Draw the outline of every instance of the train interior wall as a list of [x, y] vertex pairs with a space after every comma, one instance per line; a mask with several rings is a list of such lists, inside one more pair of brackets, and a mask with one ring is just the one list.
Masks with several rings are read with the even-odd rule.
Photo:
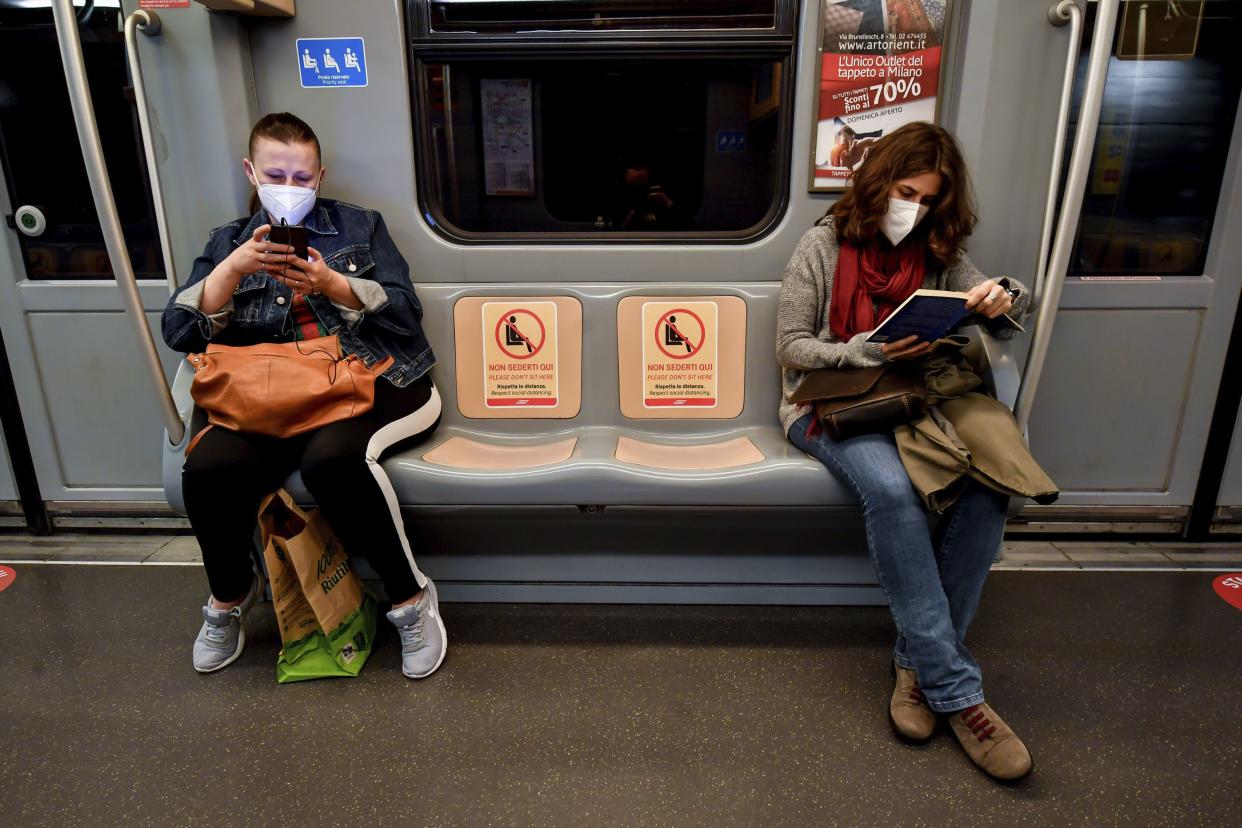
[[[287, 109], [301, 114], [320, 131], [329, 172], [324, 194], [366, 204], [383, 212], [418, 284], [464, 284], [522, 292], [531, 282], [709, 286], [722, 283], [775, 285], [798, 239], [831, 202], [831, 196], [806, 193], [813, 117], [816, 44], [807, 21], [816, 19], [817, 4], [804, 2], [797, 50], [787, 210], [771, 234], [746, 245], [456, 245], [430, 229], [418, 206], [408, 64], [400, 3], [378, 4], [365, 12], [326, 0], [302, 0], [294, 20], [245, 20], [192, 7], [167, 11], [164, 33], [140, 40], [177, 271], [184, 279], [210, 228], [243, 212], [248, 187], [238, 169], [247, 128], [261, 112]], [[1060, 508], [1187, 508], [1193, 496], [1242, 275], [1239, 143], [1235, 129], [1204, 275], [1154, 283], [1110, 284], [1069, 280], [1030, 432], [1033, 449], [1064, 488]], [[112, 285], [105, 282], [66, 284], [28, 280], [12, 233], [0, 240], [0, 259], [13, 278], [0, 280], [0, 313], [43, 495], [50, 502], [131, 503], [158, 510], [162, 501], [155, 408], [133, 363], [133, 339]], [[982, 218], [969, 250], [984, 271], [1032, 279], [1047, 180], [1056, 98], [1046, 74], [1029, 68], [1063, 49], [1064, 36], [1018, 0], [954, 3], [940, 119], [959, 135], [973, 172]], [[371, 84], [360, 90], [302, 89], [288, 51], [292, 39], [345, 33], [366, 38]], [[142, 285], [143, 300], [154, 323], [167, 296], [167, 285], [153, 280]], [[748, 373], [778, 370], [770, 351], [747, 353]], [[1238, 501], [1237, 441], [1221, 499]], [[437, 349], [451, 355], [451, 330], [430, 330]], [[713, 98], [708, 111], [728, 114], [741, 104], [726, 97]], [[586, 347], [615, 347], [608, 333], [600, 330]], [[169, 377], [181, 358], [159, 346]], [[772, 408], [776, 400], [747, 399], [746, 406]], [[126, 14], [137, 8], [137, 0], [123, 0]], [[755, 314], [754, 324], [771, 324], [767, 315]]]

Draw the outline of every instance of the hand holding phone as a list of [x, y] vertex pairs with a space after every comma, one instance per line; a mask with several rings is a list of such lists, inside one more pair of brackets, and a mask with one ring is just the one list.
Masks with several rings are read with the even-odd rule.
[[268, 223], [256, 228], [250, 238], [236, 247], [225, 260], [235, 284], [246, 275], [262, 271], [269, 273], [279, 278], [285, 270], [288, 263], [294, 259], [292, 245], [272, 242], [268, 237], [272, 227]]
[[307, 259], [308, 247], [308, 236], [305, 226], [282, 224], [272, 226], [268, 239], [271, 243], [291, 245], [294, 249], [294, 255], [304, 260]]
[[[335, 290], [334, 285], [339, 288], [346, 280], [343, 276], [327, 267], [320, 252], [312, 247], [308, 249], [309, 258], [305, 259], [290, 257], [290, 265], [280, 280], [297, 294], [310, 295], [327, 294], [337, 300], [346, 293], [353, 297], [352, 290], [344, 284], [344, 293]], [[353, 299], [339, 299], [348, 304]]]

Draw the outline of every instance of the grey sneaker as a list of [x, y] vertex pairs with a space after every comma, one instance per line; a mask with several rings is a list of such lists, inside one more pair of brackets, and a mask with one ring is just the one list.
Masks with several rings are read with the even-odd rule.
[[447, 646], [446, 632], [438, 607], [438, 595], [434, 584], [429, 578], [422, 596], [412, 605], [387, 612], [386, 616], [397, 628], [402, 645], [402, 671], [405, 676], [415, 679], [425, 678], [437, 669], [445, 657]]
[[204, 622], [193, 645], [193, 665], [198, 672], [207, 673], [221, 669], [236, 660], [242, 652], [245, 640], [241, 619], [253, 604], [262, 590], [263, 580], [256, 570], [251, 588], [241, 604], [229, 610], [214, 609], [210, 597], [202, 609]]

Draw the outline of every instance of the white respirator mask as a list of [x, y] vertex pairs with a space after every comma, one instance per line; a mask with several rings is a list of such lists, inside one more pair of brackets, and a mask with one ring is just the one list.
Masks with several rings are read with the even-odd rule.
[[901, 199], [890, 197], [888, 210], [880, 223], [883, 232], [893, 245], [897, 246], [929, 212], [929, 206]]
[[252, 177], [260, 202], [275, 224], [284, 223], [292, 225], [300, 224], [315, 206], [318, 192], [317, 188], [261, 183]]

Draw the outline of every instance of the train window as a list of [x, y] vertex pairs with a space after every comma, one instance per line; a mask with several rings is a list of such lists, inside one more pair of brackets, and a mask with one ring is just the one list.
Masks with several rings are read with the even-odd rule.
[[[463, 241], [637, 241], [750, 240], [777, 222], [787, 201], [792, 105], [793, 6], [786, 0], [747, 3], [645, 2], [456, 3], [411, 1], [410, 10], [435, 23], [436, 14], [462, 11], [506, 20], [508, 37], [464, 35], [451, 44], [425, 28], [412, 38], [419, 191], [427, 220], [447, 237]], [[520, 37], [517, 16], [556, 12], [568, 18], [592, 9], [618, 28], [641, 20], [694, 18], [703, 23], [704, 31], [661, 31], [648, 38], [618, 38], [615, 32], [563, 32], [552, 42], [544, 31]], [[713, 15], [740, 14], [740, 7], [767, 8], [771, 14], [755, 32], [712, 27]]]
[[[1242, 84], [1242, 63], [1234, 53], [1242, 37], [1242, 0], [1123, 3], [1110, 61], [1099, 128], [1071, 272], [1075, 276], [1189, 276], [1203, 273]], [[1076, 93], [1080, 96], [1088, 47], [1085, 43]], [[1089, 4], [1086, 32], [1088, 43], [1096, 6]]]
[[541, 2], [514, 2], [510, 0], [432, 0], [428, 5], [429, 31], [437, 33], [512, 33], [623, 30], [693, 29], [774, 29], [777, 21], [777, 0], [683, 0], [675, 3], [626, 0], [545, 0]]
[[780, 190], [780, 106], [774, 106], [752, 119], [752, 90], [779, 71], [772, 63], [701, 62], [635, 60], [600, 62], [530, 61], [498, 72], [495, 64], [441, 64], [428, 66], [428, 96], [424, 103], [433, 136], [432, 195], [444, 220], [466, 233], [606, 234], [742, 234], [769, 217]]
[[[49, 3], [0, 2], [0, 50], [9, 65], [21, 70], [6, 72], [0, 83], [0, 158], [12, 208], [31, 205], [44, 215], [47, 228], [35, 236], [20, 235], [27, 276], [32, 279], [114, 279], [96, 213], [77, 136]], [[133, 96], [129, 83], [119, 2], [80, 3], [77, 13], [85, 62], [103, 149], [134, 269], [139, 278], [165, 278]]]

